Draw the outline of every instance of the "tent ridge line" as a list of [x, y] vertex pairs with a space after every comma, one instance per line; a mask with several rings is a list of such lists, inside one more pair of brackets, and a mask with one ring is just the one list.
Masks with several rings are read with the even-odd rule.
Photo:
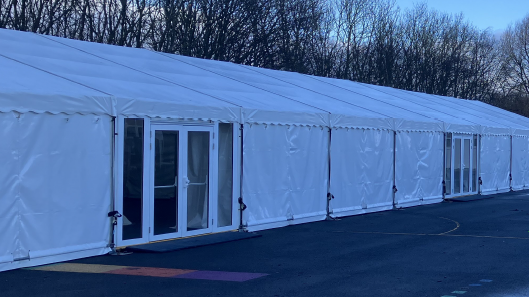
[[[352, 93], [365, 97], [369, 98], [387, 105], [405, 110], [425, 117], [440, 122], [444, 122], [440, 120], [439, 120], [418, 112], [396, 105], [386, 102], [367, 95], [361, 94], [352, 90], [339, 86], [329, 82], [324, 81], [315, 76], [304, 74], [303, 75], [315, 80], [325, 83]], [[357, 83], [357, 82], [351, 80], [347, 80], [348, 82]], [[401, 98], [390, 94], [387, 94], [387, 95], [399, 98]], [[375, 89], [376, 92], [383, 93], [382, 91], [376, 90]], [[420, 105], [418, 104], [413, 102], [411, 103], [415, 104]], [[357, 105], [351, 104], [355, 106]]]
[[68, 78], [62, 76], [57, 74], [40, 68], [30, 64], [23, 62], [11, 57], [5, 56], [6, 55], [0, 53], [0, 56], [6, 59], [8, 59], [27, 66], [43, 72], [57, 77], [68, 81], [82, 86], [96, 91], [106, 95], [109, 96], [113, 96], [113, 94], [108, 93], [90, 86], [84, 84]]
[[[481, 113], [483, 112], [479, 110], [474, 107], [478, 107], [473, 104], [469, 104], [471, 105], [465, 106], [468, 108]], [[514, 124], [521, 125], [517, 123], [512, 121], [507, 115], [501, 114], [503, 119], [508, 121]], [[497, 113], [498, 112], [489, 108], [488, 109], [489, 105], [483, 102], [481, 102], [487, 105], [483, 107], [482, 108], [487, 110], [491, 112]], [[444, 96], [433, 94], [433, 96], [435, 96], [443, 100], [448, 101], [447, 99], [443, 98]], [[465, 101], [476, 101], [478, 100], [467, 99], [463, 99], [457, 98], [457, 99]], [[526, 127], [529, 131], [529, 126], [528, 126], [524, 123], [522, 126]], [[515, 115], [522, 117], [518, 119], [524, 118], [524, 117], [517, 114], [515, 114]], [[504, 111], [510, 112], [509, 111], [499, 108], [503, 111]], [[485, 119], [489, 120], [494, 122], [496, 122], [488, 118]], [[513, 128], [514, 127], [508, 126], [509, 128]], [[477, 101], [480, 102], [482, 101]]]
[[[367, 84], [361, 84], [375, 91], [377, 91], [403, 100], [423, 107], [431, 110], [435, 112], [447, 115], [451, 117], [454, 117], [458, 119], [461, 119], [470, 123], [472, 123], [476, 125], [480, 125], [479, 124], [469, 120], [460, 118], [445, 112], [437, 110], [437, 109], [427, 106], [421, 104], [416, 102], [410, 101], [400, 96], [399, 96], [385, 92], [382, 90], [378, 90], [372, 87], [371, 85]], [[411, 94], [416, 97], [420, 99], [426, 99], [417, 95], [412, 92]], [[404, 92], [405, 90], [394, 88], [394, 89], [399, 91]], [[441, 121], [441, 122], [446, 123], [448, 122]], [[430, 95], [432, 94], [428, 94], [426, 95]]]
[[[296, 100], [287, 96], [282, 95], [265, 89], [259, 87], [246, 82], [241, 81], [233, 78], [213, 71], [208, 69], [206, 69], [196, 65], [188, 63], [179, 59], [172, 57], [174, 56], [178, 56], [174, 54], [166, 54], [154, 51], [153, 52], [177, 61], [191, 66], [220, 76], [229, 79], [246, 85], [260, 90], [265, 92], [270, 93], [301, 104], [320, 110], [327, 113], [331, 114], [329, 111], [315, 106], [313, 106], [304, 102]], [[240, 65], [232, 63], [232, 64], [240, 66]], [[230, 63], [232, 62], [227, 62]]]
[[177, 83], [157, 76], [137, 69], [117, 62], [100, 56], [96, 54], [89, 52], [73, 46], [51, 39], [44, 35], [36, 34], [37, 35], [48, 40], [58, 43], [62, 45], [84, 53], [98, 58], [112, 63], [129, 69], [160, 80], [176, 85], [198, 93], [233, 105], [240, 108], [243, 107], [227, 100], [222, 99], [212, 95], [205, 93], [199, 91]]
[[283, 82], [297, 87], [303, 89], [307, 90], [314, 93], [330, 98], [334, 99], [341, 102], [369, 111], [375, 113], [379, 114], [387, 118], [392, 118], [392, 117], [376, 111], [357, 105], [348, 102], [334, 97], [332, 96], [321, 93], [301, 86], [295, 84], [269, 75], [261, 72], [254, 69], [252, 68], [257, 68], [259, 67], [254, 67], [243, 65], [236, 64], [239, 66], [247, 69], [257, 73]]

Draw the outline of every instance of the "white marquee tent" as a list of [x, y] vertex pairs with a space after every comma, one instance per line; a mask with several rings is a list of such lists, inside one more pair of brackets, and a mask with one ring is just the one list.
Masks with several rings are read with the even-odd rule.
[[[378, 86], [154, 52], [148, 50], [112, 46], [0, 29], [0, 188], [0, 271], [104, 254], [113, 247], [243, 228], [251, 231], [325, 219], [329, 216], [342, 216], [438, 202], [444, 198], [529, 188], [529, 119], [480, 102], [418, 93]], [[114, 209], [124, 216], [116, 218], [116, 227], [108, 214]], [[239, 196], [247, 207], [240, 218]], [[158, 183], [169, 175], [170, 184]]]

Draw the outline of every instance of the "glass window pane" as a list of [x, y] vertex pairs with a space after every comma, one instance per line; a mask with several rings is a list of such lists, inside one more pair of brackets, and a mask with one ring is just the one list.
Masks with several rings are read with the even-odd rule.
[[187, 188], [187, 230], [189, 231], [208, 228], [209, 198], [209, 162], [210, 132], [196, 131], [188, 131], [188, 155], [187, 160], [188, 164], [187, 173], [187, 177], [189, 180], [189, 184]]
[[177, 188], [178, 172], [178, 157], [179, 131], [164, 131], [156, 130], [155, 132], [154, 159], [155, 157], [154, 172], [154, 227], [153, 234], [157, 235], [161, 234], [174, 233], [178, 231], [178, 192]]
[[454, 143], [455, 141], [454, 156], [454, 194], [460, 193], [461, 191], [461, 184], [460, 186], [461, 178], [461, 139], [457, 138], [455, 138]]
[[142, 232], [143, 218], [142, 214], [143, 204], [143, 165], [144, 161], [143, 148], [143, 135], [144, 123], [143, 119], [126, 118], [124, 124], [124, 149], [123, 172], [123, 220], [122, 239], [125, 240], [138, 238], [142, 238]]
[[463, 192], [469, 192], [469, 187], [470, 181], [469, 176], [470, 178], [470, 149], [471, 151], [470, 144], [470, 139], [464, 139], [464, 143], [463, 162]]
[[232, 225], [233, 174], [233, 125], [221, 123], [219, 126], [219, 149], [218, 164], [219, 168], [218, 185], [218, 227], [228, 226]]
[[451, 133], [447, 133], [445, 149], [445, 189], [446, 189], [445, 193], [448, 195], [452, 194], [451, 193], [451, 167], [452, 147], [452, 135]]

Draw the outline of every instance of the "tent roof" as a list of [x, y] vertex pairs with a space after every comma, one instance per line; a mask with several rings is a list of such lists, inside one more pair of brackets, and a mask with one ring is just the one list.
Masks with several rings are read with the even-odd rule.
[[524, 135], [529, 133], [529, 119], [483, 103], [412, 92], [342, 80], [318, 77], [283, 71], [277, 71], [229, 63], [154, 52], [149, 50], [114, 46], [2, 29], [0, 29], [0, 67], [10, 70], [0, 73], [0, 111], [70, 112], [120, 114], [128, 116], [135, 115], [192, 119], [209, 119], [257, 123], [290, 124], [413, 130], [446, 131], [468, 133], [509, 133], [516, 131]]

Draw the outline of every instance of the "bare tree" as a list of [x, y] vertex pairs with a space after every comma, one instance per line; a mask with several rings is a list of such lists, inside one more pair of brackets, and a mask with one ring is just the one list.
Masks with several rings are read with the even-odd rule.
[[520, 21], [509, 27], [503, 35], [501, 41], [501, 51], [502, 73], [506, 78], [504, 82], [507, 87], [508, 91], [520, 93], [529, 94], [529, 15], [528, 15]]

